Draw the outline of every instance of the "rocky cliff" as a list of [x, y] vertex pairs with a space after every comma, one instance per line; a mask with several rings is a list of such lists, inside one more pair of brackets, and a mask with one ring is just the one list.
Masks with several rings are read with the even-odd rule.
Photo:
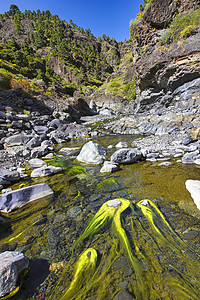
[[[157, 109], [171, 105], [182, 108], [190, 106], [193, 107], [199, 105], [200, 99], [199, 83], [200, 69], [200, 8], [200, 0], [189, 1], [161, 0], [153, 0], [144, 13], [140, 13], [140, 17], [133, 21], [130, 26], [131, 36], [130, 40], [122, 45], [121, 51], [124, 55], [119, 66], [115, 68], [115, 72], [109, 77], [103, 91], [107, 94], [115, 94], [115, 102], [120, 102], [121, 95], [125, 99], [131, 100], [129, 106], [126, 105], [126, 112], [138, 112], [147, 111], [151, 109]], [[132, 99], [128, 98], [126, 93], [120, 95], [116, 90], [116, 85], [111, 91], [109, 88], [110, 82], [118, 79], [122, 88], [125, 83], [135, 82], [135, 93], [132, 93]], [[105, 105], [105, 98], [107, 99], [110, 97], [103, 95], [102, 90], [94, 96], [99, 106]], [[128, 44], [128, 51], [124, 53], [123, 47], [127, 48]], [[110, 107], [109, 100], [106, 105]]]

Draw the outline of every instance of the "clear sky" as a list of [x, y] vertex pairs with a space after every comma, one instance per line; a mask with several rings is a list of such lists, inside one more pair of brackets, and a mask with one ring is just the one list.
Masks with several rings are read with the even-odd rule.
[[42, 11], [49, 10], [52, 14], [56, 14], [63, 20], [69, 21], [70, 19], [79, 26], [85, 29], [90, 28], [92, 33], [97, 37], [101, 37], [104, 33], [111, 38], [114, 38], [118, 41], [123, 41], [129, 38], [129, 24], [130, 20], [135, 18], [137, 13], [139, 12], [139, 4], [143, 2], [142, 0], [101, 0], [99, 1], [91, 0], [31, 0], [0, 0], [0, 13], [3, 13], [9, 10], [11, 4], [17, 5], [19, 9], [23, 12], [26, 10], [31, 10], [31, 11], [39, 9]]

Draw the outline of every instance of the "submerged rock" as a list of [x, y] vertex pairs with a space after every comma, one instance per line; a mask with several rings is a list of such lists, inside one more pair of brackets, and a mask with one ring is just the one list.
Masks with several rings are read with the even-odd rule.
[[185, 182], [186, 188], [189, 192], [190, 192], [191, 196], [193, 199], [198, 209], [200, 210], [200, 181], [198, 180], [188, 180]]
[[19, 276], [21, 272], [28, 268], [29, 264], [29, 259], [23, 254], [24, 253], [7, 251], [0, 254], [0, 262], [1, 260], [0, 269], [0, 279], [1, 277], [0, 284], [0, 297], [3, 297], [9, 294], [15, 290], [17, 286], [17, 281]]
[[0, 195], [0, 211], [3, 212], [8, 213], [12, 211], [22, 207], [30, 202], [49, 196], [53, 195], [53, 191], [51, 189], [47, 184], [43, 183], [42, 184], [38, 184], [31, 186], [19, 189]]
[[139, 150], [131, 148], [125, 148], [123, 149], [117, 150], [111, 157], [111, 162], [113, 162], [121, 164], [125, 164], [134, 163], [142, 160], [143, 158], [142, 152]]
[[100, 173], [106, 173], [113, 172], [119, 170], [119, 165], [116, 163], [111, 162], [109, 161], [105, 161], [101, 169], [100, 168]]
[[122, 290], [118, 293], [117, 294], [113, 299], [114, 300], [133, 300], [134, 299], [126, 290]]
[[91, 141], [90, 141], [83, 146], [80, 153], [77, 157], [77, 160], [81, 161], [79, 162], [84, 162], [88, 164], [94, 164], [98, 165], [102, 163], [105, 159], [105, 156], [106, 152], [103, 147], [102, 147], [98, 144]]
[[38, 168], [36, 169], [31, 172], [31, 177], [33, 178], [38, 177], [42, 177], [51, 175], [56, 174], [63, 171], [63, 168], [54, 166], [44, 166], [40, 168]]

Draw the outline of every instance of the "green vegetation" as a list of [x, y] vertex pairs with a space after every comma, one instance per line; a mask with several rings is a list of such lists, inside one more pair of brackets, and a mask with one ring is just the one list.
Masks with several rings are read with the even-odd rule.
[[186, 38], [191, 35], [191, 33], [195, 31], [200, 22], [200, 9], [186, 13], [183, 13], [176, 16], [171, 23], [164, 37], [161, 41], [161, 43], [166, 44], [180, 40]]
[[[8, 26], [3, 25], [8, 23], [11, 29], [11, 38], [2, 39], [0, 43], [0, 59], [9, 64], [16, 65], [16, 70], [8, 70], [12, 73], [21, 75], [25, 77], [29, 80], [43, 80], [42, 90], [48, 95], [53, 95], [55, 91], [64, 93], [68, 95], [72, 95], [75, 89], [83, 89], [88, 86], [94, 89], [102, 85], [102, 83], [113, 70], [107, 61], [106, 56], [106, 47], [111, 49], [110, 53], [116, 56], [116, 65], [119, 61], [118, 43], [114, 40], [106, 36], [97, 40], [92, 33], [90, 29], [84, 29], [78, 26], [71, 20], [67, 22], [59, 19], [58, 15], [53, 15], [48, 11], [43, 11], [37, 10], [37, 12], [28, 10], [22, 13], [16, 5], [11, 5], [9, 11], [0, 15], [0, 25], [3, 36], [7, 34]], [[0, 81], [0, 87], [10, 88], [9, 78], [1, 74]], [[33, 81], [31, 89], [36, 89], [36, 85]], [[107, 45], [102, 48], [101, 43]], [[50, 86], [54, 89], [49, 90]]]
[[106, 90], [106, 92], [117, 96], [120, 96], [129, 100], [129, 101], [135, 99], [136, 95], [136, 78], [129, 82], [125, 80], [124, 80], [120, 77], [121, 78], [116, 78], [112, 79], [107, 83], [102, 86], [102, 88]]

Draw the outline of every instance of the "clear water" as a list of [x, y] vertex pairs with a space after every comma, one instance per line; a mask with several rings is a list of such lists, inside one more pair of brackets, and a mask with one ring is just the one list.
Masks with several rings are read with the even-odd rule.
[[[54, 191], [55, 195], [53, 199], [45, 199], [33, 203], [9, 215], [1, 226], [1, 237], [0, 246], [1, 251], [10, 250], [21, 251], [31, 259], [30, 271], [24, 280], [20, 292], [12, 299], [56, 299], [60, 299], [73, 281], [73, 276], [76, 264], [82, 253], [89, 248], [96, 249], [98, 256], [94, 274], [90, 275], [80, 273], [79, 283], [74, 290], [74, 296], [70, 295], [71, 299], [113, 299], [118, 292], [125, 289], [137, 299], [200, 299], [199, 272], [199, 213], [185, 186], [185, 180], [190, 179], [199, 179], [199, 168], [194, 165], [184, 165], [175, 161], [173, 165], [168, 167], [162, 167], [155, 163], [146, 161], [130, 165], [123, 165], [118, 172], [111, 174], [103, 174], [99, 172], [101, 166], [91, 166], [83, 164], [71, 158], [59, 156], [52, 162], [65, 168], [65, 172], [49, 177], [24, 181], [14, 185], [13, 189], [42, 182], [47, 183]], [[121, 226], [125, 231], [132, 255], [139, 261], [142, 277], [138, 279], [136, 268], [132, 263], [124, 241], [120, 238], [118, 230], [114, 230], [110, 222], [94, 235], [84, 240], [77, 246], [72, 256], [72, 247], [84, 231], [88, 223], [106, 201], [117, 198], [124, 198], [130, 201], [134, 210], [128, 209], [121, 214]], [[153, 201], [163, 215], [167, 223], [165, 223], [157, 212], [153, 211], [153, 224], [149, 221], [152, 217], [146, 216], [136, 204], [142, 199], [149, 199]], [[115, 145], [120, 141], [126, 141], [130, 146], [135, 137], [112, 135], [93, 139], [105, 148], [110, 144]], [[78, 139], [56, 147], [56, 152], [62, 147], [80, 147], [89, 140]], [[137, 291], [140, 280], [144, 281], [144, 291], [142, 295]], [[107, 151], [109, 157], [115, 149]], [[173, 234], [169, 231], [167, 224], [171, 226]], [[159, 223], [162, 234], [158, 234]], [[184, 242], [180, 243], [179, 237]]]

